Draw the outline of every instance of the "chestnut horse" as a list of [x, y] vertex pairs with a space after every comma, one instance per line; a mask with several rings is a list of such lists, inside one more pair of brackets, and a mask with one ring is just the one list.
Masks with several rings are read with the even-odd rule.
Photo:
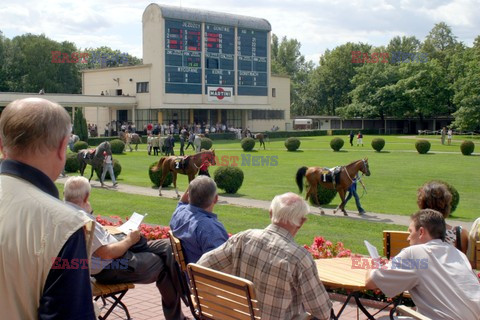
[[[345, 196], [347, 191], [351, 185], [357, 174], [360, 171], [367, 176], [370, 176], [370, 172], [367, 158], [363, 159], [360, 159], [340, 168], [339, 178], [336, 184], [330, 181], [325, 182], [323, 176], [325, 171], [328, 171], [328, 168], [314, 167], [302, 167], [298, 169], [296, 176], [296, 181], [301, 193], [303, 190], [303, 177], [306, 177], [308, 184], [308, 188], [306, 194], [306, 200], [313, 196], [316, 204], [319, 204], [317, 193], [318, 184], [319, 184], [328, 189], [336, 189], [342, 201], [333, 212], [335, 213], [340, 208], [346, 217], [348, 215], [345, 209]], [[324, 214], [323, 209], [320, 213]]]
[[[216, 165], [215, 158], [215, 154], [214, 150], [208, 150], [197, 153], [194, 155], [190, 155], [185, 157], [173, 156], [162, 157], [156, 165], [152, 167], [152, 171], [157, 172], [160, 168], [162, 171], [162, 176], [160, 180], [159, 195], [161, 195], [162, 186], [169, 172], [172, 172], [173, 178], [173, 182], [177, 196], [180, 197], [177, 187], [176, 183], [177, 175], [178, 173], [187, 175], [190, 183], [194, 179], [199, 169], [204, 162], [208, 162], [212, 165]], [[177, 167], [177, 162], [179, 166]]]
[[258, 139], [260, 143], [260, 145], [259, 150], [263, 144], [263, 146], [265, 151], [265, 142], [264, 142], [265, 140], [269, 141], [268, 138], [267, 134], [259, 133], [255, 134], [253, 136], [254, 139]]

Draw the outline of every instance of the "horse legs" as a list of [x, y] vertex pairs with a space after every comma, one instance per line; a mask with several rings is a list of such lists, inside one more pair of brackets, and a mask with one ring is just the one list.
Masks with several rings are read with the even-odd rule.
[[173, 172], [173, 182], [175, 189], [175, 193], [176, 191], [177, 198], [180, 198], [180, 196], [178, 192], [178, 189], [176, 183], [177, 177], [177, 173], [175, 172]]
[[[93, 163], [91, 166], [91, 175], [89, 179], [89, 183], [90, 181], [93, 176], [94, 168]], [[103, 186], [103, 183], [102, 184]]]
[[338, 190], [339, 195], [341, 199], [341, 202], [338, 207], [337, 207], [335, 211], [338, 209], [339, 209], [343, 212], [344, 216], [348, 216], [348, 215], [344, 207], [345, 207], [346, 203], [345, 198], [345, 190], [343, 189], [339, 189], [341, 190]]

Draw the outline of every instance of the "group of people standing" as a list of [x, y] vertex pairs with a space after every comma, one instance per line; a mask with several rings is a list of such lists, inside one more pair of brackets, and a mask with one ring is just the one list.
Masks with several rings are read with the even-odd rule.
[[453, 137], [453, 132], [451, 128], [448, 129], [448, 132], [445, 126], [441, 130], [441, 142], [443, 146], [445, 143], [445, 138], [447, 135], [447, 139], [448, 145], [451, 145], [452, 135]]

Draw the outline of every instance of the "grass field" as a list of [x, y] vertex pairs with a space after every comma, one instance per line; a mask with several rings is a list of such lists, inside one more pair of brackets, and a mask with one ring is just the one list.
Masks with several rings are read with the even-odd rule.
[[[300, 150], [296, 152], [287, 152], [284, 146], [284, 139], [272, 140], [267, 144], [267, 150], [258, 150], [258, 141], [254, 151], [246, 153], [241, 149], [239, 141], [214, 141], [214, 147], [221, 164], [227, 165], [226, 159], [238, 159], [237, 163], [244, 172], [245, 178], [239, 193], [232, 196], [269, 200], [275, 195], [290, 191], [299, 192], [294, 180], [296, 171], [302, 166], [321, 166], [332, 167], [338, 165], [344, 165], [361, 158], [368, 157], [370, 168], [372, 175], [363, 179], [368, 193], [363, 193], [359, 184], [362, 205], [367, 211], [393, 214], [408, 215], [416, 211], [416, 190], [425, 182], [432, 179], [439, 179], [447, 181], [456, 187], [460, 194], [460, 203], [452, 218], [470, 221], [479, 216], [477, 211], [480, 206], [477, 187], [480, 176], [479, 167], [480, 158], [478, 154], [470, 156], [462, 156], [459, 147], [464, 137], [455, 136], [451, 146], [441, 145], [439, 136], [382, 136], [386, 141], [385, 148], [379, 153], [374, 151], [371, 146], [371, 140], [377, 136], [364, 136], [364, 147], [349, 145], [347, 136], [342, 137], [346, 143], [340, 152], [333, 152], [329, 145], [332, 136], [300, 137], [301, 143]], [[139, 152], [128, 152], [122, 155], [116, 155], [122, 166], [122, 172], [118, 180], [122, 183], [148, 187], [152, 186], [148, 176], [148, 167], [153, 161], [158, 161], [159, 157], [147, 156], [146, 145], [139, 145]], [[414, 144], [417, 138], [428, 139], [432, 145], [429, 153], [425, 155], [417, 154]], [[249, 156], [277, 157], [277, 166], [270, 159], [264, 165], [254, 166], [245, 160]], [[179, 174], [178, 182], [179, 190], [185, 190], [188, 178]], [[355, 204], [353, 200], [347, 204], [347, 209], [355, 210]], [[335, 207], [339, 202], [339, 196], [327, 207]], [[209, 168], [211, 174], [215, 172], [217, 166]], [[179, 145], [177, 143], [174, 151], [178, 154]], [[477, 153], [479, 147], [478, 140], [474, 139], [477, 144]], [[194, 153], [190, 148], [186, 154]]]

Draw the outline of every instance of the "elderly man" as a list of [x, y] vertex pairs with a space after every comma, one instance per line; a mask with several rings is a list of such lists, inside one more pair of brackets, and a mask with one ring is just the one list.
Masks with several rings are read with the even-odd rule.
[[[180, 299], [182, 293], [177, 274], [170, 244], [168, 239], [148, 241], [140, 235], [140, 230], [131, 231], [124, 239], [119, 241], [107, 232], [97, 222], [92, 247], [92, 274], [99, 282], [110, 283], [132, 282], [137, 283], [150, 283], [155, 282], [160, 292], [165, 319], [170, 320], [184, 319]], [[66, 181], [64, 191], [64, 200], [85, 211], [92, 220], [96, 219], [90, 214], [92, 210], [89, 200], [91, 186], [86, 178], [80, 176], [70, 178]]]
[[0, 271], [0, 309], [4, 319], [95, 319], [92, 301], [92, 294], [88, 267], [70, 268], [72, 260], [87, 261], [87, 249], [85, 238], [84, 227], [90, 220], [59, 200], [59, 195], [54, 183], [64, 166], [71, 128], [71, 121], [68, 114], [62, 106], [40, 98], [29, 98], [14, 101], [5, 108], [0, 118], [0, 149], [3, 154], [4, 160], [0, 168]]
[[220, 246], [228, 239], [228, 235], [222, 223], [218, 220], [217, 215], [213, 213], [213, 209], [218, 200], [217, 188], [215, 182], [210, 178], [206, 176], [199, 176], [192, 181], [180, 200], [176, 209], [172, 216], [170, 223], [170, 227], [174, 235], [180, 239], [185, 255], [187, 263], [195, 262], [205, 253]]
[[411, 247], [403, 249], [386, 267], [370, 271], [367, 276], [367, 288], [373, 289], [378, 288], [388, 296], [394, 296], [408, 289], [419, 312], [432, 319], [449, 319], [478, 320], [480, 313], [480, 284], [476, 276], [473, 272], [467, 258], [463, 253], [444, 241], [446, 228], [445, 221], [441, 213], [430, 209], [423, 209], [412, 215], [408, 230], [410, 234], [408, 238]]
[[261, 319], [296, 319], [304, 317], [306, 312], [319, 319], [329, 319], [331, 312], [332, 304], [318, 275], [316, 266], [310, 253], [301, 246], [295, 243], [294, 237], [305, 222], [308, 211], [308, 205], [297, 195], [291, 192], [274, 197], [270, 207], [271, 224], [263, 230], [248, 230], [234, 235], [222, 246], [202, 256], [198, 264], [250, 280], [254, 283], [262, 314]]

